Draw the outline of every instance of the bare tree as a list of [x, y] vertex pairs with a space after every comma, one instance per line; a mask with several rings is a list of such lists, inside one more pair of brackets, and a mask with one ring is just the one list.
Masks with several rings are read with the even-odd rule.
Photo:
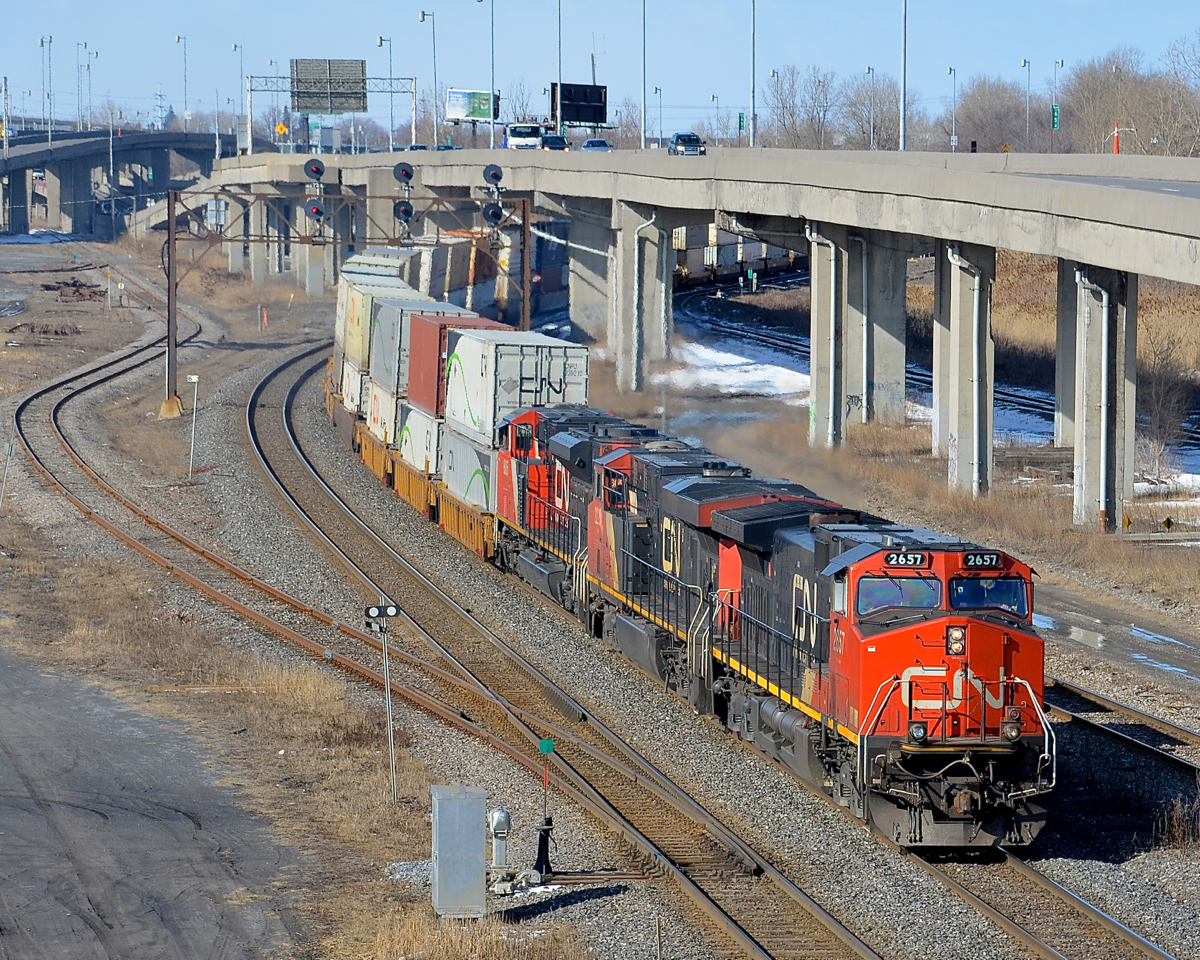
[[508, 97], [504, 99], [504, 115], [506, 122], [517, 122], [530, 119], [530, 95], [522, 75], [509, 85]]
[[788, 65], [776, 71], [767, 84], [766, 101], [769, 112], [769, 122], [768, 127], [770, 138], [780, 147], [798, 148], [802, 146], [801, 135], [801, 120], [799, 104], [800, 75], [796, 67]]
[[616, 147], [624, 149], [635, 149], [641, 147], [641, 106], [632, 96], [626, 96], [615, 113], [616, 123], [612, 138], [615, 142]]
[[[897, 150], [899, 140], [899, 85], [894, 77], [884, 74], [864, 75], [843, 82], [841, 89], [840, 125], [842, 142], [846, 148], [860, 150], [870, 149], [873, 141], [876, 150]], [[915, 106], [914, 98], [910, 95], [910, 128]]]
[[838, 104], [839, 91], [835, 73], [831, 71], [822, 73], [815, 65], [802, 77], [798, 92], [798, 105], [802, 121], [802, 140], [807, 148], [825, 149], [827, 135]]

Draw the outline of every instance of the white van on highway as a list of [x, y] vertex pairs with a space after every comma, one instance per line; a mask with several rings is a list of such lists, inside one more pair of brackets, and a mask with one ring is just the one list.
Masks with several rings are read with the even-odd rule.
[[540, 125], [535, 123], [514, 123], [506, 126], [504, 140], [504, 147], [514, 149], [538, 149], [541, 145], [542, 129]]

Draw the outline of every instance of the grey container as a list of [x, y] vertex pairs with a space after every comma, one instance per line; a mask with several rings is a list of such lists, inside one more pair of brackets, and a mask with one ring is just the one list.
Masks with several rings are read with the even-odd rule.
[[495, 512], [497, 499], [497, 451], [484, 446], [457, 432], [447, 423], [442, 428], [440, 465], [443, 480], [447, 490], [452, 496], [466, 504], [486, 512]]
[[432, 785], [432, 903], [438, 917], [477, 918], [484, 916], [486, 908], [486, 816], [487, 792], [481, 788], [456, 784], [452, 785]]
[[370, 346], [370, 378], [385, 391], [400, 396], [407, 395], [409, 376], [409, 342], [410, 319], [414, 314], [434, 316], [478, 316], [474, 312], [452, 304], [399, 298], [387, 298], [374, 300]]

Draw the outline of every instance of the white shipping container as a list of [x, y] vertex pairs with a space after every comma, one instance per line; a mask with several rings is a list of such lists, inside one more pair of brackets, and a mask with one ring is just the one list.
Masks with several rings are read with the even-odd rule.
[[704, 247], [691, 248], [686, 251], [686, 259], [685, 266], [690, 276], [697, 276], [705, 273], [707, 264], [706, 263], [705, 253], [710, 248]]
[[404, 395], [408, 393], [409, 320], [414, 314], [440, 316], [478, 316], [471, 311], [446, 303], [431, 302], [423, 299], [390, 298], [374, 300], [370, 353], [370, 375], [372, 380], [396, 395]]
[[421, 410], [401, 401], [398, 408], [396, 445], [402, 459], [413, 467], [436, 477], [440, 472], [440, 455], [443, 421], [433, 417]]
[[397, 278], [411, 285], [417, 269], [412, 266], [419, 259], [416, 251], [412, 248], [386, 247], [375, 247], [367, 249], [344, 261], [341, 268], [342, 272], [367, 276]]
[[369, 388], [367, 384], [367, 374], [359, 371], [358, 367], [349, 360], [343, 360], [341, 391], [345, 408], [357, 416], [363, 415], [365, 407], [369, 400]]
[[496, 500], [495, 484], [498, 480], [497, 461], [497, 451], [476, 443], [457, 432], [448, 423], [442, 431], [441, 467], [442, 479], [449, 493], [457, 499], [486, 512], [494, 512]]
[[539, 334], [514, 331], [468, 330], [451, 329], [447, 336], [446, 387], [445, 417], [448, 425], [490, 448], [496, 425], [511, 411], [535, 405], [586, 404], [588, 399], [588, 348]]
[[686, 250], [688, 238], [688, 227], [684, 226], [672, 229], [672, 249], [677, 250]]
[[738, 244], [736, 242], [722, 244], [717, 247], [717, 257], [716, 266], [721, 267], [731, 267], [735, 266], [739, 263], [738, 256]]
[[[382, 277], [372, 278], [369, 284], [362, 283], [349, 279], [344, 274], [339, 283], [339, 317], [335, 324], [344, 322], [344, 348], [346, 359], [353, 361], [360, 370], [368, 370], [370, 362], [370, 343], [374, 300], [387, 298], [425, 301], [425, 297], [415, 292], [401, 280]], [[345, 286], [344, 296], [342, 290], [343, 282]]]
[[396, 433], [397, 397], [372, 380], [369, 383], [369, 401], [366, 414], [366, 420], [369, 432], [385, 444], [393, 443]]

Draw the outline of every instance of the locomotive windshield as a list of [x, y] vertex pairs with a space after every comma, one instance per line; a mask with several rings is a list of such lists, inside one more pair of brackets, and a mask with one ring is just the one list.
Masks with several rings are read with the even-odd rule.
[[949, 583], [951, 608], [958, 610], [975, 610], [996, 609], [1024, 619], [1028, 614], [1028, 593], [1025, 580], [1018, 577], [979, 578], [975, 577], [953, 577]]
[[865, 576], [858, 581], [856, 608], [859, 616], [866, 616], [885, 609], [900, 608], [933, 609], [939, 607], [941, 600], [941, 582], [933, 577]]

